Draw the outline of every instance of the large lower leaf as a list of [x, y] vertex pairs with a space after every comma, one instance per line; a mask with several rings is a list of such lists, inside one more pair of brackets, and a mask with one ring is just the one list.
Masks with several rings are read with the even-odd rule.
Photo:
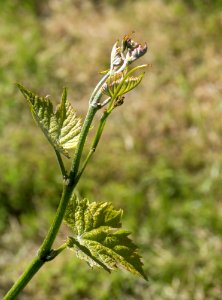
[[115, 210], [110, 202], [97, 202], [89, 203], [88, 199], [79, 200], [74, 195], [67, 209], [65, 217], [65, 221], [72, 230], [74, 235], [68, 239], [68, 246], [76, 252], [76, 256], [88, 262], [90, 266], [94, 266], [103, 267], [105, 270], [110, 271], [117, 268], [122, 268], [127, 270], [134, 274], [141, 276], [146, 280], [146, 276], [142, 268], [142, 263], [139, 255], [137, 246], [133, 243], [129, 237], [129, 232], [125, 230], [119, 229], [121, 226], [122, 210]]
[[75, 111], [67, 99], [66, 89], [64, 89], [61, 102], [54, 113], [52, 102], [46, 97], [40, 97], [29, 91], [22, 86], [18, 84], [19, 88], [29, 103], [33, 117], [49, 141], [55, 149], [63, 154], [67, 157], [69, 157], [68, 150], [76, 147], [78, 141], [81, 128], [81, 122], [80, 118], [77, 118]]

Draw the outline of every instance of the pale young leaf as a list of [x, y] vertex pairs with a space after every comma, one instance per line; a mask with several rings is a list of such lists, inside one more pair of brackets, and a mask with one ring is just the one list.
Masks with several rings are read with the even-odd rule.
[[106, 82], [103, 89], [104, 94], [105, 94], [111, 97], [117, 97], [127, 93], [128, 92], [135, 88], [141, 81], [144, 75], [144, 73], [139, 76], [135, 77], [131, 76], [124, 79], [124, 75], [122, 73], [118, 73], [109, 77], [109, 78]]
[[61, 102], [54, 113], [53, 106], [50, 100], [46, 97], [40, 97], [36, 95], [32, 92], [26, 89], [21, 85], [18, 84], [19, 89], [27, 100], [30, 105], [31, 111], [34, 119], [43, 132], [50, 143], [55, 149], [63, 154], [67, 157], [69, 157], [69, 154], [67, 150], [72, 149], [76, 147], [78, 141], [81, 128], [81, 120], [77, 117], [74, 109], [70, 103], [67, 99], [67, 94], [66, 89], [64, 89]]

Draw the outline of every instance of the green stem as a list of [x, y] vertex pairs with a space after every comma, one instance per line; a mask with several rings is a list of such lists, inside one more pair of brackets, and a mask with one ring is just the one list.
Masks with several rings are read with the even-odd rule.
[[43, 265], [46, 262], [52, 260], [57, 256], [64, 250], [67, 248], [67, 244], [65, 243], [56, 249], [51, 251], [50, 255], [47, 260], [41, 260], [39, 256], [35, 257], [28, 267], [21, 276], [12, 287], [8, 293], [7, 293], [3, 299], [4, 300], [11, 300], [16, 299], [17, 296], [29, 282], [32, 278], [38, 271]]
[[80, 135], [78, 144], [76, 149], [72, 167], [68, 180], [64, 180], [64, 186], [62, 195], [59, 206], [57, 210], [56, 215], [52, 224], [44, 240], [39, 252], [39, 256], [42, 258], [46, 257], [51, 249], [53, 243], [56, 237], [62, 222], [65, 212], [66, 208], [71, 197], [73, 191], [79, 179], [75, 180], [76, 179], [82, 153], [86, 138], [93, 119], [96, 112], [97, 108], [90, 106], [83, 125]]
[[99, 92], [100, 94], [100, 90], [103, 84], [110, 75], [110, 71], [106, 74], [105, 74], [96, 86], [90, 98], [90, 104], [94, 102], [96, 102], [96, 100], [94, 100], [98, 97], [96, 97]]
[[47, 261], [51, 261], [52, 260], [57, 256], [64, 250], [67, 248], [67, 242], [63, 244], [59, 247], [59, 248], [51, 250], [50, 254], [47, 256]]
[[58, 248], [54, 250], [53, 251], [53, 258], [54, 258], [60, 254], [61, 252], [67, 248], [67, 243], [62, 244], [59, 248]]
[[87, 165], [90, 160], [96, 149], [102, 134], [106, 121], [111, 112], [112, 111], [107, 112], [109, 111], [105, 110], [100, 120], [100, 122], [92, 144], [89, 152], [84, 162], [83, 163], [82, 167], [77, 176], [76, 180], [80, 180], [79, 179], [84, 171]]
[[89, 130], [93, 119], [98, 109], [97, 107], [90, 106], [81, 131], [78, 145], [75, 154], [72, 167], [70, 173], [69, 180], [70, 178], [70, 184], [71, 186], [77, 183], [76, 181], [75, 183], [75, 179], [77, 176], [78, 171], [82, 154], [83, 149], [86, 139]]
[[69, 185], [64, 184], [62, 196], [59, 205], [53, 222], [42, 244], [38, 253], [39, 256], [43, 261], [49, 254], [52, 246], [57, 234], [62, 222], [65, 212], [68, 203], [72, 193], [72, 189]]
[[106, 123], [106, 121], [111, 112], [112, 111], [105, 110], [100, 120], [100, 121], [95, 137], [93, 142], [91, 148], [95, 148], [95, 150], [97, 146], [101, 137], [102, 133]]
[[75, 187], [78, 182], [79, 178], [76, 179], [80, 161], [83, 149], [88, 132], [95, 114], [98, 109], [95, 107], [90, 106], [81, 131], [79, 142], [76, 149], [75, 156], [73, 161], [73, 165], [68, 179], [64, 179], [64, 183], [62, 196], [53, 222], [42, 244], [38, 253], [38, 257], [34, 259], [27, 269], [12, 287], [7, 294], [3, 300], [12, 300], [17, 296], [46, 261], [50, 260], [57, 256], [59, 253], [65, 249], [65, 245], [62, 246], [61, 249], [57, 249], [56, 255], [53, 258], [53, 251], [51, 248], [56, 237], [62, 222], [65, 212], [66, 208], [71, 197], [73, 191]]
[[38, 256], [36, 257], [35, 257], [28, 267], [21, 276], [16, 282], [5, 296], [3, 299], [4, 300], [11, 300], [16, 299], [17, 295], [19, 294], [32, 278], [35, 275], [45, 262], [46, 261], [42, 261]]

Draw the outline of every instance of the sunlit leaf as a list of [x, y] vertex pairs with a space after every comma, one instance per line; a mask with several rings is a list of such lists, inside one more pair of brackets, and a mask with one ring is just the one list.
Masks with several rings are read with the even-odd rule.
[[103, 74], [101, 75], [106, 74], [110, 71], [110, 70], [111, 69], [107, 69], [103, 71], [98, 72], [100, 73], [98, 74]]
[[140, 256], [139, 257], [137, 246], [133, 243], [129, 237], [129, 232], [120, 228], [121, 226], [122, 210], [115, 210], [110, 202], [95, 202], [89, 203], [88, 199], [79, 200], [74, 195], [67, 209], [65, 217], [65, 221], [71, 229], [73, 233], [73, 237], [69, 237], [68, 246], [73, 249], [78, 257], [86, 261], [91, 267], [96, 266], [101, 267], [110, 272], [112, 270], [118, 268], [122, 268], [136, 275], [138, 275], [146, 279], [146, 275], [144, 273]]
[[124, 75], [122, 73], [118, 73], [109, 77], [109, 78], [104, 86], [103, 90], [104, 94], [105, 94], [111, 97], [117, 97], [127, 93], [128, 92], [135, 88], [141, 81], [144, 75], [144, 73], [139, 76], [135, 77], [131, 76], [124, 79]]
[[123, 59], [121, 55], [121, 47], [119, 47], [119, 42], [117, 41], [114, 45], [111, 52], [111, 70], [115, 67], [119, 66], [123, 63]]
[[54, 113], [53, 106], [50, 100], [46, 97], [40, 97], [29, 91], [22, 86], [18, 84], [20, 90], [28, 101], [30, 105], [32, 114], [34, 119], [42, 130], [45, 135], [54, 148], [69, 158], [68, 149], [72, 149], [76, 147], [78, 141], [81, 128], [81, 122], [80, 118], [77, 118], [75, 111], [67, 99], [67, 94], [66, 89], [64, 89], [61, 102]]

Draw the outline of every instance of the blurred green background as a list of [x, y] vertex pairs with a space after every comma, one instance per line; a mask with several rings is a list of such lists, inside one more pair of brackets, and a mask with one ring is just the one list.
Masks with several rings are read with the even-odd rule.
[[[90, 270], [84, 262], [79, 261], [68, 250], [40, 271], [18, 299], [48, 299], [119, 300], [124, 299], [149, 300], [219, 300], [222, 296], [222, 141], [222, 57], [221, 53], [222, 0], [140, 0], [136, 1], [94, 0], [7, 1], [3, 0], [0, 4], [0, 185], [0, 298], [4, 294], [35, 254], [46, 232], [58, 204], [61, 187], [61, 179], [54, 153], [33, 121], [26, 103], [16, 87], [16, 81], [42, 95], [50, 94], [54, 103], [58, 103], [63, 86], [68, 86], [69, 98], [82, 116], [86, 113], [90, 93], [100, 76], [98, 72], [108, 67], [110, 50], [116, 39], [134, 30], [136, 40], [148, 42], [149, 52], [140, 62], [151, 64], [141, 85], [134, 91], [128, 94], [124, 105], [115, 111], [110, 118], [98, 149], [78, 187], [78, 192], [91, 200], [112, 201], [117, 208], [121, 207], [125, 210], [123, 222], [124, 227], [132, 232], [133, 239], [139, 245], [146, 271], [150, 279], [148, 283], [127, 273], [119, 271], [109, 275], [102, 270]], [[64, 225], [57, 241], [63, 241], [68, 233]]]

